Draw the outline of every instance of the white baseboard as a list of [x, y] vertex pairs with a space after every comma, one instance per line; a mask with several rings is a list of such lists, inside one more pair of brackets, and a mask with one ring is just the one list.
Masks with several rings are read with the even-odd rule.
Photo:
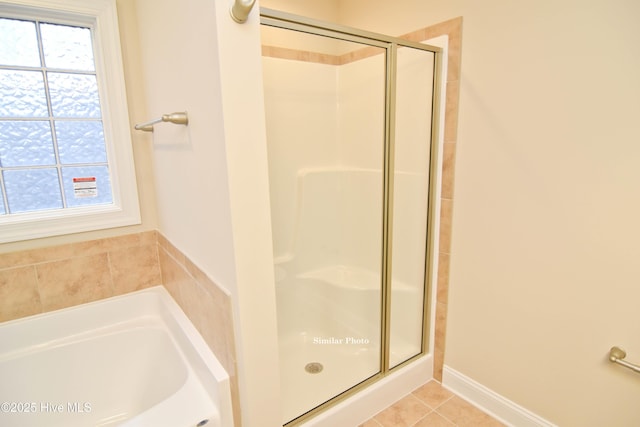
[[507, 399], [468, 377], [445, 365], [443, 369], [443, 386], [463, 398], [507, 425], [514, 427], [556, 427], [554, 424], [531, 412], [525, 408]]

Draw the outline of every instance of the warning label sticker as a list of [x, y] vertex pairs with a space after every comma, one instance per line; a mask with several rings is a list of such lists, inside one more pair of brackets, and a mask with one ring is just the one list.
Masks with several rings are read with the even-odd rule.
[[78, 198], [97, 197], [98, 194], [97, 189], [96, 177], [77, 177], [73, 179], [74, 197]]

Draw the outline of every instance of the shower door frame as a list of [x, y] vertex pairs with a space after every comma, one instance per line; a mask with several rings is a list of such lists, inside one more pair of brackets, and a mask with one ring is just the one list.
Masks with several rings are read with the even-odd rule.
[[[381, 291], [381, 343], [380, 368], [377, 373], [285, 424], [288, 427], [301, 423], [356, 393], [424, 355], [429, 351], [429, 329], [431, 310], [430, 298], [433, 276], [430, 272], [433, 265], [435, 246], [436, 202], [437, 198], [440, 130], [440, 114], [442, 94], [442, 69], [444, 51], [441, 47], [412, 41], [309, 18], [265, 8], [260, 8], [260, 24], [273, 27], [342, 40], [385, 49], [385, 105], [383, 181], [382, 252]], [[434, 53], [431, 122], [429, 176], [425, 262], [424, 266], [422, 339], [420, 352], [398, 364], [390, 368], [390, 341], [392, 264], [393, 210], [395, 134], [397, 47], [406, 47]]]

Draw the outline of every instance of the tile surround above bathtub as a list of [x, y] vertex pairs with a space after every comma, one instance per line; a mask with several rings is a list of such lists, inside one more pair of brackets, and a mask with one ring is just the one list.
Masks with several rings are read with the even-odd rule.
[[165, 287], [187, 315], [214, 353], [230, 377], [234, 423], [239, 427], [241, 414], [237, 372], [232, 308], [230, 294], [215, 283], [184, 254], [162, 235], [158, 233], [158, 246], [159, 262]]
[[38, 288], [44, 312], [68, 307], [113, 296], [108, 253], [77, 257], [53, 262], [42, 263], [35, 266], [37, 274]]
[[6, 321], [89, 302], [163, 284], [178, 303], [212, 350], [231, 378], [232, 397], [236, 426], [240, 425], [240, 414], [231, 297], [163, 236], [155, 230], [141, 233], [30, 250], [0, 254], [0, 322]]
[[156, 245], [157, 235], [155, 231], [141, 233], [30, 250], [0, 254], [0, 321], [4, 321], [85, 303], [160, 284], [162, 283]]
[[37, 285], [36, 269], [32, 266], [27, 266], [0, 270], [0, 322], [4, 321], [36, 314], [42, 312], [42, 305]]

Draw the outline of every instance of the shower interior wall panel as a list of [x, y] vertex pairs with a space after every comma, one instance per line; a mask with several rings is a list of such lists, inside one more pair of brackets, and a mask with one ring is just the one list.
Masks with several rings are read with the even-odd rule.
[[334, 67], [316, 63], [301, 61], [285, 61], [275, 58], [263, 57], [263, 65], [266, 117], [268, 137], [268, 148], [274, 254], [277, 263], [292, 257], [293, 244], [297, 221], [296, 214], [298, 210], [298, 170], [320, 168], [331, 163], [337, 154], [336, 122], [324, 118], [336, 116], [336, 93], [324, 89], [336, 85], [336, 73]]
[[[344, 264], [378, 272], [381, 242], [379, 233], [369, 233], [381, 222], [382, 166], [382, 152], [384, 128], [383, 54], [339, 67], [331, 65], [263, 57], [269, 152], [271, 193], [276, 263], [295, 260], [296, 272], [306, 272], [331, 265]], [[316, 215], [324, 225], [320, 230], [312, 224], [319, 224], [309, 216]], [[371, 90], [372, 84], [376, 79], [379, 90]], [[377, 67], [373, 67], [365, 61], [378, 61]], [[371, 117], [380, 119], [372, 122]]]
[[[336, 53], [344, 53], [344, 45], [329, 43], [322, 46], [323, 53], [298, 52], [297, 60], [263, 57], [269, 157], [281, 366], [281, 377], [285, 422], [296, 417], [379, 372], [381, 284], [380, 278], [382, 218], [384, 123], [384, 54], [339, 66]], [[305, 363], [319, 360], [325, 366], [322, 375], [313, 376], [304, 371]]]

